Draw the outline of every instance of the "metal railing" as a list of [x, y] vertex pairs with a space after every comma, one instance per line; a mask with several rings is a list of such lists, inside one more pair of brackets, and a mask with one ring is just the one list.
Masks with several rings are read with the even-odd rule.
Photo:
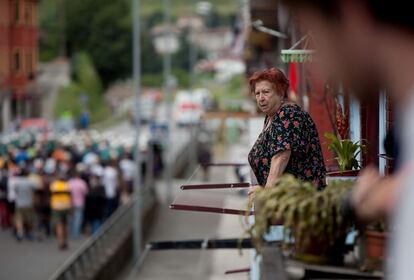
[[[111, 258], [121, 247], [132, 233], [133, 205], [134, 201], [132, 200], [121, 206], [101, 227], [93, 236], [89, 237], [81, 247], [68, 259], [58, 269], [48, 280], [87, 280], [94, 279], [102, 270]], [[151, 184], [147, 185], [142, 192], [143, 193], [142, 204], [142, 212], [144, 217], [151, 210], [156, 201], [154, 189], [154, 181], [152, 180]], [[177, 153], [173, 155], [174, 160], [173, 169], [173, 175], [177, 175], [182, 167], [188, 163], [189, 153], [188, 145], [184, 144]], [[188, 143], [192, 140], [188, 138]]]
[[[93, 279], [99, 273], [109, 260], [126, 241], [132, 231], [132, 214], [134, 201], [132, 200], [127, 203], [119, 207], [115, 213], [107, 220], [95, 234], [88, 238], [82, 246], [68, 259], [62, 265], [48, 280], [80, 280]], [[149, 188], [144, 193], [143, 206], [143, 213], [146, 213], [152, 206], [155, 200], [153, 193]]]

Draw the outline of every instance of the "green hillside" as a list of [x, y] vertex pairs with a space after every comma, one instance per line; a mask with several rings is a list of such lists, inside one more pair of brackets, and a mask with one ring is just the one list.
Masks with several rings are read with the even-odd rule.
[[[196, 4], [200, 1], [190, 0], [171, 0], [172, 13], [174, 16], [181, 15], [191, 14], [195, 9]], [[209, 0], [215, 10], [222, 14], [234, 14], [237, 10], [239, 0]], [[141, 0], [141, 4], [142, 14], [149, 15], [163, 8], [163, 0]]]

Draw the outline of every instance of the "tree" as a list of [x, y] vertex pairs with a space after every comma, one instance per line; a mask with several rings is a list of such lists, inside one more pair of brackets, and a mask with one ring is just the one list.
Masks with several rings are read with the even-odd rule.
[[60, 33], [58, 17], [57, 10], [57, 4], [56, 0], [41, 0], [39, 6], [40, 13], [39, 16], [40, 31], [39, 42], [39, 53], [40, 61], [47, 61], [51, 60], [55, 58], [59, 55], [59, 43]]
[[[63, 0], [63, 12], [59, 11], [55, 0], [41, 0], [40, 11], [41, 21], [41, 50], [40, 55], [42, 61], [47, 61], [59, 56], [59, 43], [61, 38], [59, 20], [60, 15], [64, 15], [64, 38], [66, 42], [67, 55], [71, 57], [78, 52], [84, 52], [89, 54], [102, 81], [104, 87], [117, 80], [130, 78], [132, 70], [132, 26], [130, 0]], [[154, 76], [162, 76], [162, 56], [156, 53], [154, 47], [150, 29], [163, 21], [162, 10], [158, 9], [143, 18], [142, 30], [141, 34], [142, 70], [143, 75], [150, 75], [150, 79], [145, 79], [152, 84], [157, 80], [163, 80]], [[189, 70], [189, 45], [185, 31], [180, 38], [180, 50], [172, 56], [174, 72], [178, 73], [180, 85], [185, 86], [188, 80], [184, 72]], [[199, 53], [199, 57], [205, 56]]]
[[105, 86], [115, 80], [129, 77], [131, 72], [132, 48], [130, 6], [129, 1], [125, 0], [111, 1], [113, 0], [66, 0], [66, 36], [68, 47], [69, 55], [80, 51], [84, 51], [90, 54], [101, 77]]
[[102, 94], [103, 86], [100, 78], [93, 64], [93, 61], [87, 53], [78, 53], [73, 56], [73, 81], [67, 86], [61, 89], [61, 93], [60, 98], [57, 99], [54, 110], [55, 112], [55, 116], [58, 117], [64, 112], [68, 111], [76, 118], [78, 118], [82, 112], [81, 99], [83, 95], [88, 99], [88, 109], [91, 115], [91, 121], [96, 122], [104, 120], [109, 114], [109, 109]]

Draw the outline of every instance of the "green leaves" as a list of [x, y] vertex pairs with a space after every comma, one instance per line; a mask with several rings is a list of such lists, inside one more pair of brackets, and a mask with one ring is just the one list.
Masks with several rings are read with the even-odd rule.
[[361, 152], [365, 150], [366, 146], [359, 141], [355, 143], [348, 139], [339, 140], [336, 135], [327, 132], [323, 135], [330, 141], [329, 147], [328, 145], [329, 150], [334, 151], [337, 156], [335, 159], [337, 160], [339, 168], [342, 171], [358, 169], [360, 168], [360, 165], [356, 158]]
[[87, 108], [90, 114], [91, 122], [94, 123], [104, 120], [109, 116], [109, 108], [104, 99], [103, 93], [103, 85], [90, 56], [86, 53], [81, 52], [74, 55], [73, 64], [74, 79], [69, 85], [61, 89], [59, 98], [56, 99], [54, 113], [56, 117], [60, 117], [62, 113], [68, 111], [77, 119], [79, 118], [83, 110], [82, 105], [80, 100], [82, 95], [86, 96], [88, 100]]
[[262, 246], [262, 238], [273, 221], [280, 221], [284, 224], [285, 230], [297, 238], [306, 243], [314, 238], [325, 238], [327, 245], [332, 244], [337, 238], [345, 233], [350, 229], [351, 223], [343, 217], [342, 206], [342, 202], [344, 198], [348, 193], [353, 183], [352, 181], [331, 181], [328, 186], [322, 191], [318, 191], [317, 187], [307, 182], [304, 182], [295, 178], [291, 175], [284, 175], [278, 181], [274, 187], [260, 190], [256, 193], [255, 206], [255, 223], [248, 229], [248, 233], [251, 235], [257, 249], [260, 253]]

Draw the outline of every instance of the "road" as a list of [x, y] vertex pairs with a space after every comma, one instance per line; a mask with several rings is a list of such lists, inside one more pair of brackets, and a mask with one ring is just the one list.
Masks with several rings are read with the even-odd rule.
[[65, 251], [60, 251], [58, 248], [57, 241], [53, 238], [46, 239], [42, 242], [36, 241], [29, 241], [25, 240], [21, 242], [17, 242], [12, 235], [10, 231], [0, 230], [0, 246], [1, 250], [0, 257], [0, 279], [9, 280], [45, 280], [68, 258], [87, 238], [83, 237], [78, 240], [71, 240], [69, 243], [69, 249]]

